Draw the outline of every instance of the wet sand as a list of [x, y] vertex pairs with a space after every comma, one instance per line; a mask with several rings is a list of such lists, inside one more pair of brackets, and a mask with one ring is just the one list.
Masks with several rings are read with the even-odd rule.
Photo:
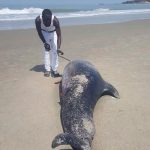
[[[105, 80], [112, 84], [118, 89], [121, 98], [117, 100], [109, 96], [105, 96], [100, 99], [97, 104], [94, 113], [94, 118], [96, 129], [96, 133], [92, 147], [93, 150], [149, 150], [150, 146], [150, 102], [149, 98], [150, 82], [150, 20], [143, 20], [124, 23], [101, 25], [93, 25], [79, 26], [63, 27], [62, 30], [63, 39], [62, 44], [62, 49], [65, 53], [64, 56], [72, 60], [77, 59], [84, 59], [90, 61], [99, 71]], [[58, 103], [59, 99], [58, 90], [58, 85], [53, 83], [60, 80], [60, 79], [47, 78], [43, 76], [43, 49], [42, 44], [37, 35], [35, 29], [29, 30], [0, 31], [0, 116], [0, 150], [51, 150], [51, 143], [53, 139], [57, 134], [62, 132], [59, 113], [60, 107]], [[59, 62], [60, 62], [58, 70], [62, 73], [63, 69], [68, 62], [60, 57]], [[68, 146], [62, 146], [55, 149], [57, 150], [71, 148]]]

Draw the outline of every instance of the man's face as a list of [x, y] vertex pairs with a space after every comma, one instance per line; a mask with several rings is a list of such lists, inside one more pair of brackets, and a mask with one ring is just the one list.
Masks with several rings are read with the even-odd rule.
[[47, 27], [50, 26], [51, 22], [51, 16], [47, 15], [43, 15], [45, 16], [42, 16], [44, 25]]

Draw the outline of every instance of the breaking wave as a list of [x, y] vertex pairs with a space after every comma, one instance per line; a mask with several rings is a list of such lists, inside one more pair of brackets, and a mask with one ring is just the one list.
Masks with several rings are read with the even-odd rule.
[[[59, 18], [72, 18], [93, 16], [108, 15], [120, 15], [137, 14], [143, 14], [150, 13], [150, 9], [140, 9], [122, 10], [113, 10], [100, 8], [98, 9], [91, 10], [85, 11], [74, 11], [68, 10], [70, 11], [64, 11], [66, 10], [60, 11], [61, 10], [54, 11], [54, 14]], [[34, 8], [30, 7], [32, 8], [17, 9], [13, 9], [5, 8], [0, 9], [0, 21], [8, 21], [27, 20], [31, 20], [35, 19], [36, 16], [41, 14], [41, 13], [43, 9], [39, 8]]]

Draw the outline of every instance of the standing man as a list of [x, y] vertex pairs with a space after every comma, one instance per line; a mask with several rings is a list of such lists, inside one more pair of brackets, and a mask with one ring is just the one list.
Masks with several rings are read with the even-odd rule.
[[49, 77], [51, 73], [52, 78], [53, 77], [60, 77], [61, 75], [57, 72], [58, 64], [58, 57], [57, 50], [60, 49], [61, 43], [61, 31], [59, 22], [57, 18], [52, 14], [51, 10], [47, 9], [45, 9], [42, 11], [42, 15], [36, 17], [38, 18], [35, 19], [35, 23], [38, 34], [44, 45], [45, 49], [44, 53], [44, 57], [45, 71], [44, 76]]

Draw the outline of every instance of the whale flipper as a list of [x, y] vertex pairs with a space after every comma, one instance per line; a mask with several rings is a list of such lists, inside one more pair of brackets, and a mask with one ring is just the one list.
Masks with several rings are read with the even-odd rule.
[[[61, 145], [72, 145], [70, 146], [74, 149], [72, 150], [77, 150], [75, 149], [79, 150], [83, 150], [88, 147], [87, 143], [86, 143], [75, 136], [71, 134], [66, 133], [62, 133], [58, 135], [54, 138], [54, 139], [52, 143], [52, 148], [55, 148]], [[90, 144], [88, 148], [89, 150], [90, 148]]]
[[105, 86], [103, 91], [100, 96], [100, 97], [105, 95], [109, 95], [116, 98], [120, 98], [119, 93], [114, 86], [107, 82], [105, 82]]

